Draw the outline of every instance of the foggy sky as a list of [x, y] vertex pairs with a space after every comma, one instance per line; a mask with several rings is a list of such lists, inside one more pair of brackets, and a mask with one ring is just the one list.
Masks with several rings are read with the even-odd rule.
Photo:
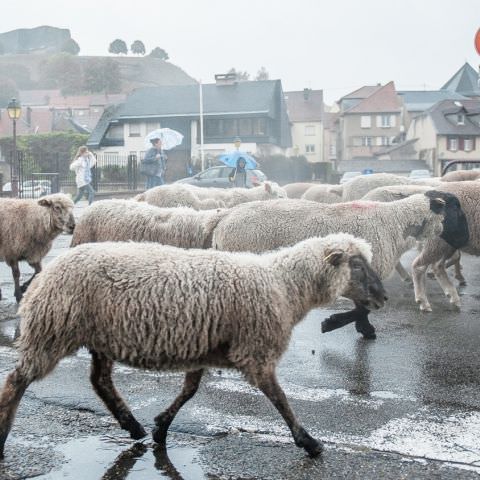
[[184, 69], [189, 75], [206, 83], [212, 82], [215, 73], [224, 73], [232, 67], [250, 72], [254, 76], [261, 66], [265, 66], [272, 79], [281, 78], [284, 90], [299, 90], [305, 87], [324, 90], [325, 99], [329, 104], [343, 95], [363, 85], [395, 81], [397, 89], [438, 89], [467, 61], [476, 69], [480, 61], [473, 45], [474, 36], [480, 25], [480, 0], [474, 0], [338, 0], [334, 1], [308, 0], [199, 0], [137, 0], [132, 2], [105, 0], [83, 0], [79, 2], [60, 0], [2, 0], [0, 17], [0, 32], [45, 25], [70, 29], [72, 36], [81, 46], [80, 55], [108, 55], [108, 44], [117, 37], [125, 40], [128, 46], [136, 39], [143, 41], [148, 52], [156, 46], [164, 48], [170, 56], [170, 61]]

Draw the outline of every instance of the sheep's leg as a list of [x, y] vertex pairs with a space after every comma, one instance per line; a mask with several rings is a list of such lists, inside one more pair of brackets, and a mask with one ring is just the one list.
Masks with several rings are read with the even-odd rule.
[[13, 422], [18, 405], [26, 389], [31, 382], [28, 378], [22, 371], [21, 367], [18, 367], [8, 375], [2, 391], [0, 395], [0, 459], [4, 458], [4, 446]]
[[426, 295], [426, 272], [429, 264], [422, 264], [422, 253], [412, 262], [412, 276], [414, 287], [415, 300], [420, 306], [420, 311], [430, 312], [432, 311], [431, 306]]
[[435, 264], [434, 263], [433, 269], [436, 278], [442, 289], [449, 300], [451, 304], [455, 305], [456, 307], [460, 308], [460, 298], [457, 291], [455, 287], [450, 280], [446, 271], [445, 266], [445, 261], [441, 260]]
[[368, 315], [371, 312], [363, 306], [357, 304], [356, 309], [356, 316], [355, 327], [357, 331], [362, 334], [364, 338], [369, 339], [376, 339], [375, 327], [369, 322]]
[[445, 269], [447, 269], [453, 265], [454, 266], [455, 274], [455, 278], [459, 281], [459, 285], [461, 286], [465, 286], [467, 285], [466, 280], [463, 275], [462, 272], [462, 267], [460, 262], [461, 258], [461, 253], [458, 249], [451, 258], [446, 262]]
[[34, 267], [34, 273], [29, 280], [22, 284], [20, 288], [23, 295], [23, 293], [25, 293], [30, 284], [37, 274], [41, 272], [41, 265], [38, 261], [38, 263], [29, 263], [29, 264], [33, 269]]
[[122, 429], [129, 431], [132, 439], [139, 439], [145, 437], [147, 434], [142, 426], [135, 418], [115, 388], [112, 379], [112, 374], [113, 362], [95, 351], [91, 351], [92, 357], [92, 365], [90, 379], [93, 386], [96, 392], [119, 423]]
[[22, 293], [20, 285], [20, 271], [18, 263], [19, 262], [15, 260], [8, 262], [8, 264], [12, 270], [12, 274], [14, 282], [14, 294], [17, 301], [19, 303], [22, 298]]
[[403, 282], [411, 283], [412, 281], [410, 274], [407, 271], [401, 263], [402, 262], [398, 262], [395, 267], [397, 272], [401, 278]]
[[181, 392], [168, 408], [154, 419], [156, 426], [152, 432], [153, 439], [156, 443], [165, 444], [168, 429], [173, 420], [180, 409], [188, 400], [192, 398], [198, 389], [204, 370], [202, 369], [187, 372], [185, 376], [183, 388]]
[[322, 443], [310, 436], [306, 430], [300, 425], [289, 405], [288, 401], [282, 389], [278, 383], [273, 368], [267, 368], [254, 371], [244, 370], [247, 380], [253, 385], [257, 387], [263, 392], [276, 408], [282, 416], [290, 429], [296, 445], [301, 448], [304, 448], [310, 456], [314, 457], [321, 453], [323, 448]]

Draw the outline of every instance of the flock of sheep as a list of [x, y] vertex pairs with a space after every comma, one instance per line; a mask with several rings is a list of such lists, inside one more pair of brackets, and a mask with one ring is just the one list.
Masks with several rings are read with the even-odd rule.
[[[425, 291], [425, 274], [430, 266], [452, 304], [459, 305], [459, 296], [445, 270], [452, 264], [462, 281], [459, 251], [480, 255], [480, 235], [476, 210], [480, 197], [480, 181], [473, 177], [477, 172], [457, 172], [421, 184], [399, 176], [379, 174], [357, 177], [343, 185], [290, 184], [282, 188], [270, 182], [251, 189], [208, 189], [179, 184], [156, 187], [130, 200], [102, 200], [91, 205], [74, 225], [72, 200], [64, 194], [55, 194], [36, 200], [0, 199], [0, 257], [11, 267], [15, 285], [15, 298], [20, 301], [21, 333], [18, 343], [19, 361], [7, 378], [0, 396], [0, 459], [19, 403], [28, 385], [50, 373], [61, 359], [85, 346], [92, 354], [91, 382], [96, 392], [121, 425], [136, 440], [147, 434], [113, 385], [112, 370], [115, 361], [142, 368], [186, 371], [183, 390], [170, 406], [155, 418], [154, 441], [164, 443], [169, 426], [182, 405], [195, 394], [205, 369], [212, 367], [237, 369], [269, 398], [288, 424], [295, 442], [312, 456], [320, 454], [323, 444], [310, 436], [298, 422], [275, 376], [276, 365], [288, 346], [292, 329], [311, 309], [330, 304], [343, 295], [354, 302], [353, 310], [335, 314], [321, 323], [324, 333], [354, 322], [357, 331], [367, 338], [375, 338], [375, 330], [368, 318], [369, 312], [382, 307], [387, 298], [382, 281], [396, 269], [405, 281], [410, 278], [399, 258], [417, 242], [422, 249], [412, 265], [415, 298], [423, 311], [432, 311]], [[72, 248], [52, 261], [42, 272], [40, 263], [57, 235], [73, 231]], [[25, 260], [35, 269], [34, 277], [21, 286], [18, 261]]]

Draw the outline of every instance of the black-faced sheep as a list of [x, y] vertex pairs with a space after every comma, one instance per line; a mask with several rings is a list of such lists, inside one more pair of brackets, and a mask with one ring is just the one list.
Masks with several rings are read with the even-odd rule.
[[63, 194], [52, 194], [37, 200], [9, 199], [0, 199], [0, 259], [3, 259], [12, 270], [15, 288], [15, 297], [18, 302], [22, 297], [22, 293], [30, 283], [31, 279], [20, 287], [20, 278], [19, 261], [24, 260], [34, 269], [34, 276], [41, 271], [41, 261], [50, 249], [53, 241], [61, 232], [72, 233], [75, 225], [73, 214], [74, 205], [71, 199]]
[[84, 243], [111, 241], [149, 241], [184, 248], [210, 248], [213, 229], [227, 210], [213, 210], [197, 211], [190, 208], [161, 208], [142, 202], [137, 202], [129, 200], [104, 200], [96, 202], [86, 209], [76, 225], [71, 245], [72, 247]]
[[[267, 202], [254, 202], [235, 207], [219, 222], [213, 234], [212, 246], [220, 250], [262, 252], [285, 246], [293, 245], [301, 240], [315, 236], [323, 236], [334, 233], [345, 232], [366, 240], [372, 245], [373, 255], [372, 266], [382, 279], [386, 278], [393, 270], [403, 254], [412, 246], [410, 236], [420, 241], [441, 234], [446, 238], [457, 232], [461, 211], [458, 201], [453, 195], [443, 192], [429, 191], [424, 194], [418, 194], [395, 202], [387, 203], [361, 201], [337, 204], [320, 204], [303, 200], [286, 200]], [[363, 307], [357, 305], [355, 311], [334, 315], [322, 326], [325, 332], [355, 321], [357, 330], [368, 338], [375, 338], [375, 330], [368, 320], [368, 311]], [[449, 222], [442, 225], [448, 213]]]
[[275, 183], [266, 182], [260, 186], [249, 189], [241, 188], [231, 188], [227, 189], [217, 188], [203, 188], [185, 184], [177, 184], [165, 185], [153, 188], [134, 198], [138, 201], [144, 201], [158, 207], [178, 207], [182, 206], [189, 207], [199, 210], [203, 210], [217, 208], [229, 208], [242, 203], [260, 200], [269, 200], [287, 197], [286, 192]]
[[50, 373], [61, 359], [85, 346], [92, 354], [91, 379], [94, 389], [124, 429], [136, 440], [146, 434], [114, 387], [111, 376], [114, 360], [139, 368], [187, 371], [183, 390], [169, 408], [155, 418], [154, 441], [164, 443], [168, 429], [179, 409], [197, 391], [204, 369], [210, 367], [233, 368], [242, 372], [250, 383], [258, 388], [269, 398], [288, 424], [296, 444], [313, 456], [321, 452], [322, 444], [310, 436], [297, 420], [276, 378], [275, 369], [280, 358], [287, 348], [293, 327], [312, 309], [332, 302], [342, 294], [373, 309], [383, 305], [385, 293], [381, 282], [369, 265], [371, 250], [366, 242], [344, 233], [323, 238], [312, 238], [286, 249], [263, 255], [231, 253], [208, 250], [185, 250], [154, 244], [122, 243], [102, 243], [81, 245], [56, 258], [34, 280], [21, 305], [21, 335], [18, 341], [19, 359], [15, 369], [7, 377], [0, 399], [0, 459], [19, 402], [28, 385]]

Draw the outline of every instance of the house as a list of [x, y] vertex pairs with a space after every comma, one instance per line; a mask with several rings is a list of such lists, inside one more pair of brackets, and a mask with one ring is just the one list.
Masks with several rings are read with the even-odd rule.
[[446, 82], [446, 84], [440, 90], [454, 92], [467, 97], [474, 98], [480, 98], [480, 77], [478, 72], [467, 62]]
[[[199, 84], [140, 88], [132, 92], [123, 103], [106, 111], [91, 134], [87, 144], [93, 149], [111, 156], [134, 155], [141, 158], [148, 146], [144, 141], [144, 137], [154, 129], [166, 127], [179, 131], [184, 137], [182, 144], [169, 152], [169, 180], [183, 176], [192, 161], [198, 165], [201, 152]], [[217, 155], [232, 150], [235, 139], [240, 137], [242, 144], [240, 149], [261, 157], [279, 153], [285, 154], [288, 148], [292, 146], [289, 123], [284, 96], [280, 80], [252, 81], [237, 81], [235, 75], [216, 75], [216, 83], [203, 85], [204, 152], [208, 159], [213, 159]]]
[[414, 145], [418, 158], [426, 162], [435, 175], [440, 175], [443, 167], [451, 160], [480, 160], [480, 100], [469, 99], [467, 100], [445, 100], [437, 103], [422, 114], [413, 119], [407, 132], [406, 141], [415, 140]]
[[401, 98], [397, 94], [393, 80], [385, 85], [365, 86], [340, 99], [338, 103], [340, 109], [337, 122], [337, 170], [344, 171], [341, 162], [349, 161], [374, 159], [376, 153], [391, 145], [396, 141], [401, 138], [405, 130], [405, 111]]

